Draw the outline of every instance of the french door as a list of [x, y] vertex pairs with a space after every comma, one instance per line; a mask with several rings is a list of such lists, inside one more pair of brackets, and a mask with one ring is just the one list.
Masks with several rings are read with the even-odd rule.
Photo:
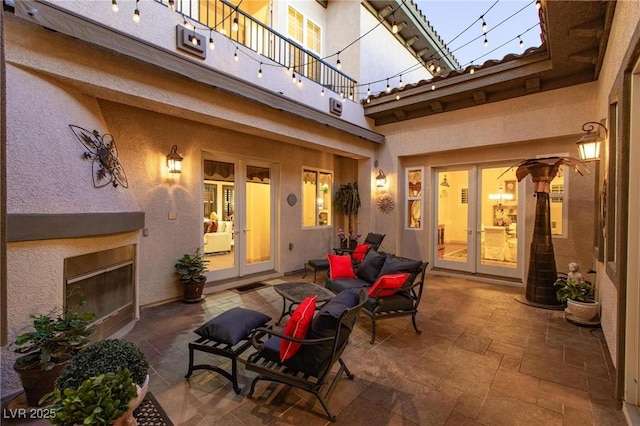
[[523, 225], [518, 220], [518, 212], [523, 204], [514, 170], [509, 169], [509, 165], [497, 165], [493, 164], [436, 169], [433, 173], [433, 190], [434, 221], [433, 250], [435, 267], [465, 272], [512, 278], [522, 278], [522, 257]]
[[[274, 164], [256, 160], [234, 159], [227, 160], [216, 158], [204, 158], [203, 176], [204, 188], [204, 213], [205, 229], [203, 249], [209, 260], [207, 278], [211, 281], [240, 277], [251, 274], [274, 270], [274, 257], [275, 201], [274, 192], [275, 169]], [[206, 223], [211, 222], [217, 217], [217, 229], [206, 229]]]

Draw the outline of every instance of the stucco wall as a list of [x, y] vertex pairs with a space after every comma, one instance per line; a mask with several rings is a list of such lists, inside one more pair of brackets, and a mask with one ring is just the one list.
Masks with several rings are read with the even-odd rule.
[[[403, 186], [403, 182], [395, 172], [403, 173], [402, 164], [418, 165], [410, 162], [410, 158], [421, 155], [431, 155], [442, 152], [443, 156], [440, 165], [471, 163], [483, 161], [511, 161], [515, 163], [529, 155], [551, 155], [566, 152], [573, 156], [578, 155], [574, 148], [551, 143], [543, 150], [538, 146], [539, 142], [566, 137], [574, 142], [578, 139], [582, 123], [592, 119], [595, 108], [593, 93], [597, 83], [590, 83], [514, 99], [382, 126], [378, 128], [387, 137], [387, 142], [377, 154], [382, 169], [391, 171], [388, 175], [388, 191], [397, 200], [398, 208], [390, 215], [379, 216], [378, 228], [390, 235], [403, 235], [403, 239], [415, 241], [401, 250], [408, 254], [417, 249], [423, 258], [429, 255], [426, 242], [429, 230], [421, 237], [404, 233]], [[517, 149], [502, 149], [503, 144], [517, 144]], [[392, 244], [392, 239], [384, 243]]]
[[[640, 2], [628, 1], [616, 2], [615, 14], [604, 60], [597, 87], [597, 103], [596, 112], [590, 121], [598, 121], [609, 116], [609, 106], [612, 101], [621, 100], [622, 92], [622, 72], [629, 64], [624, 62], [625, 56], [629, 56], [629, 50], [635, 48], [630, 43], [640, 24]], [[603, 263], [598, 263], [597, 286], [600, 300], [602, 305], [601, 320], [603, 330], [613, 362], [617, 363], [617, 346], [618, 308], [617, 304], [618, 296], [618, 290], [607, 274]], [[603, 147], [601, 180], [599, 184], [600, 189], [608, 156], [607, 148]], [[638, 287], [639, 283], [628, 281], [626, 285]], [[629, 219], [637, 221], [637, 215], [630, 214]], [[607, 120], [607, 126], [612, 124]]]

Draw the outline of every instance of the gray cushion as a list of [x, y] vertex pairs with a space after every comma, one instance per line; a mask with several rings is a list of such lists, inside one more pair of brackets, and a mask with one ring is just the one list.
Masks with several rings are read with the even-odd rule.
[[386, 256], [377, 252], [371, 249], [367, 254], [363, 260], [358, 266], [355, 271], [357, 277], [363, 279], [371, 284], [376, 281], [379, 276], [384, 263], [386, 258]]
[[327, 279], [325, 286], [327, 288], [333, 292], [338, 294], [347, 289], [357, 288], [356, 289], [372, 285], [370, 283], [358, 278], [343, 278], [335, 280]]
[[235, 345], [250, 334], [253, 329], [264, 325], [271, 320], [271, 317], [262, 313], [255, 311], [238, 307], [235, 307], [213, 318], [193, 331], [200, 336], [215, 341]]
[[420, 260], [403, 259], [390, 254], [386, 258], [379, 275], [385, 275], [401, 273], [405, 272], [410, 274], [410, 276], [405, 284], [408, 287], [414, 283], [416, 277], [420, 271], [422, 263]]

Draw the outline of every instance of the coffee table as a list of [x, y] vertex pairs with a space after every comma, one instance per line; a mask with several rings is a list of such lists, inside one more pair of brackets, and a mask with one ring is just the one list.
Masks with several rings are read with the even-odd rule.
[[[278, 284], [273, 286], [274, 290], [283, 298], [283, 307], [281, 316], [276, 324], [279, 324], [282, 319], [286, 314], [290, 315], [293, 311], [294, 306], [298, 305], [306, 298], [313, 295], [317, 296], [316, 303], [317, 310], [336, 295], [334, 293], [322, 286], [306, 281], [297, 281]], [[287, 302], [290, 302], [288, 308], [287, 307]]]

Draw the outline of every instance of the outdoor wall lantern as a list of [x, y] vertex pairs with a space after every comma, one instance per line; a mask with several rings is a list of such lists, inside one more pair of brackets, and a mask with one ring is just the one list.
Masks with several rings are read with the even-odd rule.
[[379, 188], [384, 188], [386, 184], [386, 176], [382, 169], [379, 169], [379, 172], [376, 178], [376, 186]]
[[167, 166], [169, 170], [169, 173], [181, 173], [183, 157], [177, 153], [177, 145], [173, 145], [170, 152], [167, 156]]
[[[582, 130], [586, 132], [577, 142], [581, 161], [590, 161], [599, 160], [601, 143], [608, 137], [608, 129], [603, 124], [596, 122], [587, 122], [582, 125]], [[605, 138], [602, 138], [599, 134], [599, 128], [596, 132], [597, 126], [601, 126], [604, 130], [605, 134]]]

